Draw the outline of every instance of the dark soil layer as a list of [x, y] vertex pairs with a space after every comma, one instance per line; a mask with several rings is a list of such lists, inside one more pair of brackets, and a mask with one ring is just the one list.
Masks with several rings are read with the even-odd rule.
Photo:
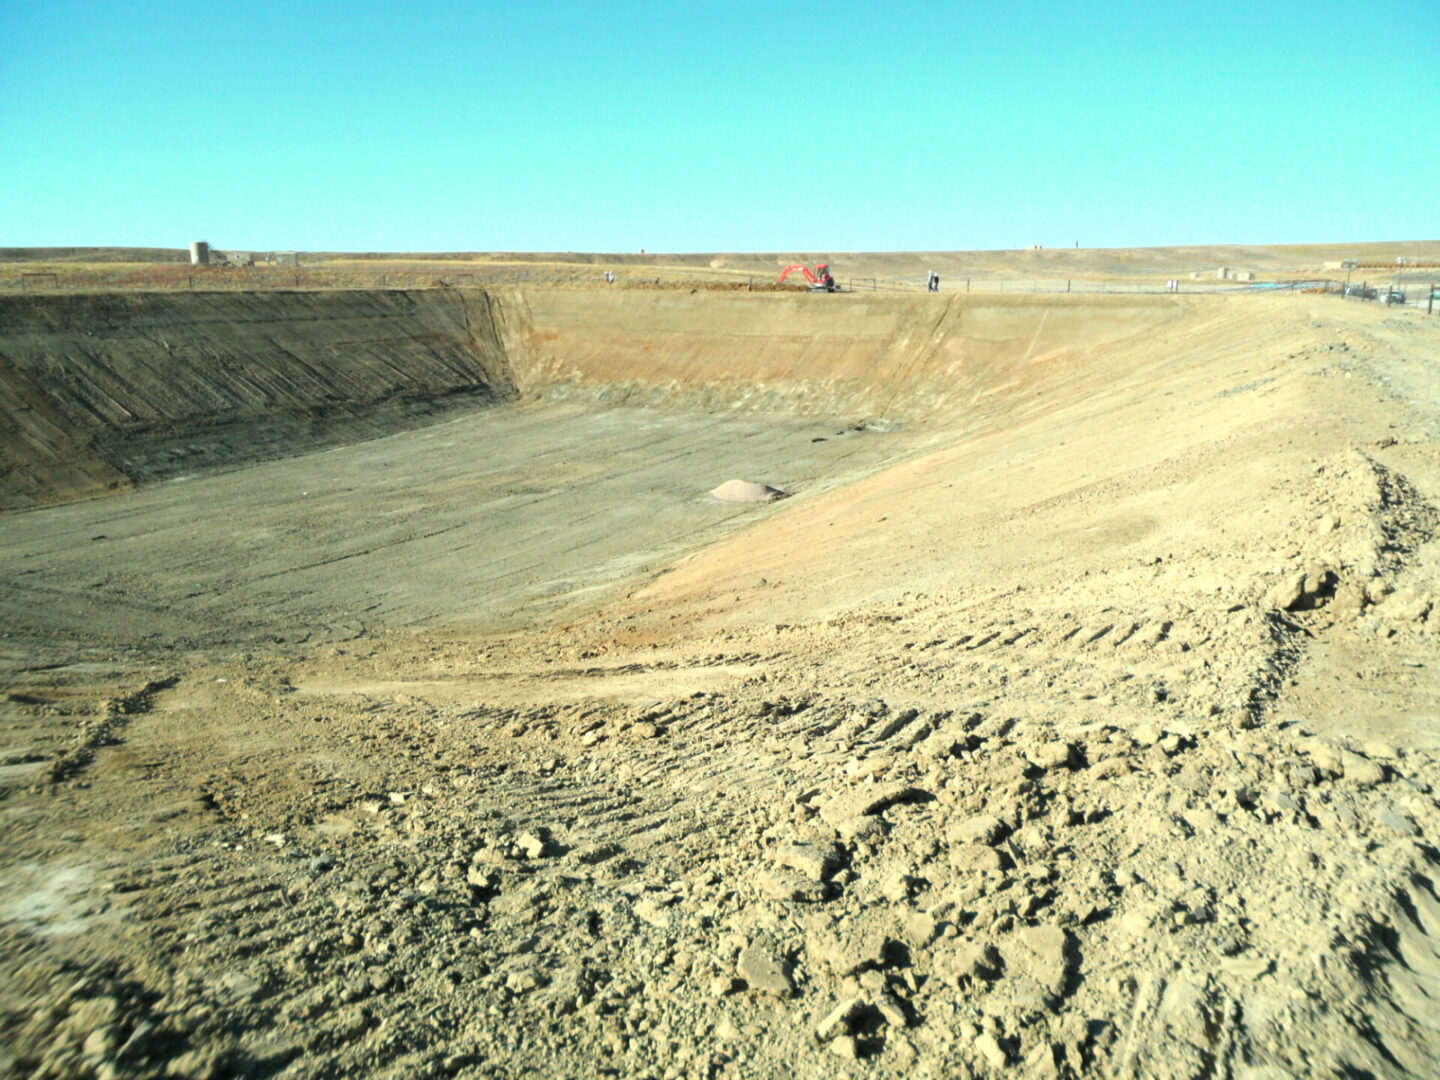
[[514, 396], [514, 389], [484, 293], [401, 291], [222, 293], [4, 297], [0, 302], [0, 443], [5, 465], [0, 473], [0, 510], [90, 497], [137, 482], [226, 467], [386, 434], [468, 407]]

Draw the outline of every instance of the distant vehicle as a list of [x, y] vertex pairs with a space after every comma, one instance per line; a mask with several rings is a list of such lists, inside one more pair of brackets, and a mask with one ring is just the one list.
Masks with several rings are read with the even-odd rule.
[[1392, 288], [1381, 293], [1379, 298], [1382, 305], [1404, 305], [1407, 301], [1404, 292]]
[[813, 272], [802, 264], [793, 264], [785, 268], [779, 276], [777, 283], [783, 283], [788, 275], [796, 271], [800, 272], [807, 281], [807, 290], [813, 292], [833, 292], [838, 291], [838, 287], [829, 269], [828, 264], [817, 264]]

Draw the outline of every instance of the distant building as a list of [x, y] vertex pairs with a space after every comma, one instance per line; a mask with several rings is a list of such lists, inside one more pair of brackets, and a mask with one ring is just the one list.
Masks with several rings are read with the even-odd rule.
[[202, 241], [195, 241], [190, 243], [190, 261], [192, 265], [210, 265], [210, 251], [208, 242]]

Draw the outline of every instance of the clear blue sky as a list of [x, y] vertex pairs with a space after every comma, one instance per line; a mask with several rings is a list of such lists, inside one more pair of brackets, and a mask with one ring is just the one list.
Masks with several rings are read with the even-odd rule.
[[329, 2], [0, 0], [0, 245], [180, 245], [202, 238], [221, 248], [331, 250], [816, 251], [998, 248], [1435, 239], [1440, 233], [1440, 1], [1209, 0], [898, 3], [719, 0], [715, 2]]

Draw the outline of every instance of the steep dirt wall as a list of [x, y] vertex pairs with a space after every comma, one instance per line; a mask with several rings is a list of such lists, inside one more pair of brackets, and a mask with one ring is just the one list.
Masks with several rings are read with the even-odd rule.
[[1013, 296], [677, 292], [597, 288], [513, 290], [495, 295], [473, 290], [125, 294], [0, 297], [0, 510], [91, 496], [141, 481], [190, 474], [372, 437], [427, 422], [452, 410], [517, 396], [606, 404], [785, 412], [854, 421], [926, 422], [1052, 407], [1115, 368], [1093, 362], [1132, 349], [1141, 357], [1177, 327], [1211, 320], [1226, 307], [1224, 298], [1155, 296]]
[[593, 291], [514, 290], [497, 294], [497, 321], [520, 390], [530, 396], [661, 405], [767, 409], [826, 415], [918, 420], [958, 415], [991, 395], [1062, 385], [1086, 372], [1084, 361], [1125, 342], [1151, 339], [1175, 324], [1207, 318], [1217, 307], [1215, 299], [1162, 296], [899, 296], [883, 294], [793, 295], [699, 292], [691, 294], [598, 289]]
[[514, 389], [485, 294], [427, 291], [180, 293], [0, 297], [0, 509], [93, 496], [138, 481], [231, 465], [382, 434], [423, 421], [451, 408], [513, 397]]

